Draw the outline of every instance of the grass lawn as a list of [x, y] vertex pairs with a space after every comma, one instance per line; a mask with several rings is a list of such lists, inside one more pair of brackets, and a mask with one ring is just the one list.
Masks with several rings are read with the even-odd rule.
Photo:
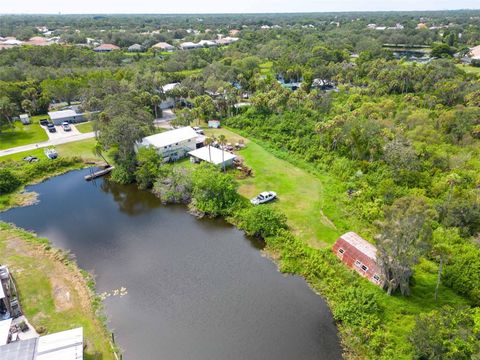
[[[82, 158], [86, 160], [100, 160], [102, 159], [93, 154], [92, 150], [96, 142], [94, 138], [90, 139], [87, 139], [55, 146], [55, 148], [59, 154], [59, 156], [70, 157], [77, 156]], [[13, 154], [0, 157], [0, 162], [10, 160], [18, 161], [29, 155], [35, 156], [39, 158], [45, 158], [44, 149], [40, 148], [34, 150]]]
[[260, 73], [263, 75], [267, 75], [271, 73], [272, 73], [273, 62], [270, 61], [260, 64]]
[[[290, 226], [296, 235], [314, 247], [321, 247], [334, 242], [347, 226], [344, 222], [340, 221], [340, 229], [326, 216], [325, 208], [328, 207], [336, 211], [332, 198], [325, 195], [325, 186], [321, 178], [295, 166], [288, 162], [277, 157], [253, 141], [244, 139], [247, 145], [245, 149], [240, 151], [239, 155], [244, 158], [246, 165], [253, 169], [253, 176], [245, 179], [240, 180], [240, 193], [247, 198], [251, 198], [261, 192], [270, 190], [278, 193], [278, 200], [271, 204], [286, 214]], [[243, 137], [231, 131], [223, 129], [205, 129], [206, 134], [218, 136], [223, 133], [229, 142], [234, 143]], [[332, 182], [326, 179], [329, 187]]]
[[480, 75], [480, 67], [476, 67], [468, 65], [458, 64], [457, 63], [457, 67], [463, 70], [468, 73], [473, 73], [479, 75]]
[[7, 149], [14, 147], [35, 143], [46, 141], [48, 140], [48, 136], [46, 132], [37, 122], [27, 125], [23, 125], [20, 121], [16, 121], [14, 129], [6, 126], [1, 129], [0, 136], [0, 150]]
[[91, 121], [87, 122], [86, 122], [78, 124], [74, 124], [75, 127], [79, 132], [84, 133], [94, 132], [93, 126], [93, 122]]
[[114, 359], [109, 340], [109, 336], [100, 320], [95, 314], [92, 294], [88, 287], [87, 282], [74, 264], [64, 262], [61, 255], [56, 251], [45, 246], [46, 242], [29, 233], [0, 222], [0, 263], [8, 265], [15, 278], [20, 298], [21, 307], [32, 325], [40, 332], [44, 334], [67, 330], [77, 327], [83, 327], [85, 345], [86, 343], [85, 359]]

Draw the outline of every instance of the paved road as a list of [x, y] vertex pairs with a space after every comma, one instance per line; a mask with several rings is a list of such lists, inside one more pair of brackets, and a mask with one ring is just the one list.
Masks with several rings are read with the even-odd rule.
[[53, 139], [49, 139], [48, 141], [21, 146], [8, 149], [4, 150], [0, 150], [0, 157], [25, 151], [34, 150], [37, 148], [41, 148], [63, 144], [71, 142], [93, 138], [95, 137], [95, 132], [91, 132], [87, 133], [72, 133], [71, 135]]

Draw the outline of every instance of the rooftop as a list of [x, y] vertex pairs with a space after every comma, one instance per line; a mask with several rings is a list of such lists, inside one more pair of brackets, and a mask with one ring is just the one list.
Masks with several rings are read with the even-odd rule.
[[37, 338], [33, 338], [25, 340], [15, 341], [0, 347], [0, 359], [5, 360], [83, 360], [83, 328], [77, 328], [71, 330], [55, 333]]
[[48, 114], [52, 120], [56, 119], [60, 119], [68, 117], [70, 117], [78, 115], [74, 110], [60, 110], [62, 111], [58, 111], [48, 112]]
[[96, 50], [118, 50], [121, 48], [113, 44], [103, 44], [93, 49]]
[[174, 45], [173, 47], [171, 44], [164, 42], [158, 42], [152, 46], [152, 48], [169, 49], [174, 49]]
[[[215, 147], [210, 146], [206, 146], [189, 152], [189, 155], [193, 156], [204, 161], [210, 162], [216, 165], [222, 164], [222, 163], [230, 160], [236, 158], [236, 155], [227, 151], [223, 151], [223, 161], [222, 158], [222, 150]], [[211, 161], [209, 160], [211, 155]], [[210, 147], [210, 152], [208, 151]]]
[[153, 146], [157, 148], [161, 148], [173, 144], [191, 139], [195, 139], [199, 136], [192, 128], [188, 126], [160, 133], [143, 138], [142, 143], [145, 146]]
[[370, 258], [376, 260], [376, 254], [377, 250], [375, 246], [364, 239], [354, 232], [350, 232], [343, 234], [340, 238], [342, 239], [357, 249]]

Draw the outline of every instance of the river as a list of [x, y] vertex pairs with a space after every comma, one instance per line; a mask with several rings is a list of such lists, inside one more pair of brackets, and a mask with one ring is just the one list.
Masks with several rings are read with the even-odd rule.
[[162, 359], [201, 360], [338, 359], [342, 356], [337, 331], [327, 305], [321, 297], [313, 293], [301, 277], [280, 274], [274, 263], [262, 255], [260, 244], [245, 237], [242, 232], [219, 220], [199, 220], [192, 216], [182, 206], [164, 206], [149, 192], [137, 190], [134, 186], [120, 186], [104, 180], [88, 183], [82, 178], [89, 171], [80, 169], [27, 188], [38, 193], [40, 202], [33, 206], [12, 209], [0, 215], [0, 219], [34, 231], [40, 236], [48, 237], [56, 247], [69, 250], [75, 255], [79, 266], [93, 273], [96, 277], [98, 293], [107, 292], [124, 287], [126, 292], [105, 299], [105, 311], [117, 343], [124, 352], [124, 360]]

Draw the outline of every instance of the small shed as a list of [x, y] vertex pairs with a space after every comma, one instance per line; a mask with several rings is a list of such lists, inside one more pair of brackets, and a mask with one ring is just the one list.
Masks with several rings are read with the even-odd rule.
[[225, 150], [222, 150], [212, 146], [205, 146], [189, 152], [190, 158], [192, 162], [198, 162], [205, 161], [213, 164], [222, 166], [229, 167], [233, 165], [233, 160], [237, 157], [234, 154]]
[[209, 120], [208, 123], [208, 127], [211, 128], [220, 128], [220, 121], [218, 120]]
[[27, 114], [23, 114], [19, 115], [19, 116], [21, 123], [25, 125], [30, 124], [30, 122], [29, 115]]
[[342, 262], [376, 285], [383, 285], [381, 268], [377, 263], [376, 252], [377, 254], [377, 248], [354, 232], [349, 232], [339, 237], [333, 247], [333, 251]]

